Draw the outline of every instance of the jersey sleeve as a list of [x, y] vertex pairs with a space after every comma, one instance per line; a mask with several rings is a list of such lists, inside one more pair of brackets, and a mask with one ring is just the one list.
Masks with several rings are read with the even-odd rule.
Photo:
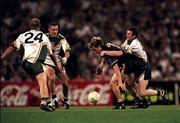
[[62, 48], [65, 54], [66, 51], [70, 51], [71, 50], [70, 46], [67, 41], [66, 39], [61, 39]]
[[138, 41], [134, 40], [136, 41], [134, 41], [129, 45], [130, 47], [131, 53], [136, 52], [137, 52], [140, 45], [139, 46]]
[[13, 42], [13, 46], [17, 49], [15, 50], [20, 50], [21, 44], [21, 38], [22, 38], [20, 34], [17, 39]]

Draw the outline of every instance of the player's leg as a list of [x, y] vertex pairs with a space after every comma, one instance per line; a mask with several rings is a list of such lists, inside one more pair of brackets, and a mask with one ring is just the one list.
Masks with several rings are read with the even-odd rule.
[[149, 80], [140, 79], [138, 84], [139, 86], [139, 92], [140, 96], [144, 96], [142, 97], [149, 96], [153, 96], [157, 95], [158, 96], [162, 96], [163, 97], [163, 101], [167, 102], [168, 98], [167, 96], [167, 92], [164, 90], [160, 90], [146, 89], [148, 84]]
[[47, 78], [45, 73], [43, 72], [41, 73], [37, 75], [36, 74], [36, 78], [38, 82], [40, 88], [40, 92], [41, 98], [45, 98], [49, 97], [48, 89], [47, 82]]
[[47, 111], [53, 111], [53, 109], [50, 105], [50, 101], [49, 97], [48, 88], [47, 77], [45, 72], [43, 72], [41, 73], [37, 75], [36, 74], [36, 78], [38, 82], [40, 89], [41, 103], [41, 109]]
[[36, 77], [37, 80], [40, 88], [41, 105], [41, 109], [42, 109], [46, 111], [52, 111], [53, 109], [47, 105], [50, 103], [48, 90], [47, 81], [47, 77], [45, 73], [44, 74], [44, 70], [43, 67], [41, 63], [31, 63], [27, 61], [24, 61], [22, 67], [23, 65], [23, 69], [30, 75]]
[[126, 66], [124, 63], [121, 71], [122, 79], [125, 83], [126, 85], [126, 86], [131, 94], [135, 99], [135, 104], [137, 101], [138, 103], [140, 99], [141, 99], [139, 95], [139, 89], [138, 85], [135, 81], [136, 77], [135, 79], [135, 74], [134, 73], [128, 74], [123, 73], [126, 71], [124, 70], [127, 70]]
[[45, 71], [48, 77], [48, 83], [49, 89], [51, 93], [52, 97], [52, 105], [56, 108], [58, 108], [59, 104], [58, 106], [58, 99], [56, 93], [56, 87], [55, 83], [56, 79], [55, 71], [53, 67], [46, 65], [46, 67]]
[[148, 84], [149, 80], [140, 79], [138, 83], [139, 87], [139, 92], [140, 96], [152, 96], [157, 95], [158, 91], [157, 93], [157, 90], [150, 89], [146, 89]]
[[139, 95], [139, 88], [137, 83], [135, 82], [134, 81], [134, 74], [129, 74], [131, 75], [126, 75], [125, 78], [126, 78], [125, 83], [126, 81], [126, 86], [131, 94], [133, 94], [131, 95], [135, 98], [141, 97]]
[[60, 72], [59, 73], [60, 76], [62, 81], [63, 93], [63, 101], [62, 99], [63, 104], [65, 107], [65, 109], [69, 109], [70, 107], [68, 100], [68, 91], [69, 91], [68, 87], [68, 83], [69, 79], [66, 73], [65, 68], [62, 68], [64, 69]]
[[[164, 103], [168, 103], [168, 98], [167, 91], [165, 90], [154, 90], [150, 89], [152, 90], [148, 89], [149, 90], [146, 92], [148, 96], [148, 92], [150, 93], [149, 96], [156, 94], [158, 96], [162, 96], [163, 100]], [[146, 68], [143, 80], [146, 81], [151, 79], [151, 67], [149, 63], [147, 64], [147, 68]]]
[[129, 74], [131, 75], [126, 75], [126, 86], [131, 94], [134, 98], [134, 107], [133, 105], [132, 109], [143, 108], [145, 107], [146, 103], [145, 103], [143, 98], [139, 95], [139, 87], [137, 83], [135, 82], [135, 78], [134, 74]]
[[124, 101], [123, 101], [121, 92], [120, 91], [118, 84], [118, 80], [116, 74], [113, 74], [113, 75], [109, 83], [110, 86], [113, 91], [114, 94], [117, 100], [117, 105], [112, 109], [125, 109]]

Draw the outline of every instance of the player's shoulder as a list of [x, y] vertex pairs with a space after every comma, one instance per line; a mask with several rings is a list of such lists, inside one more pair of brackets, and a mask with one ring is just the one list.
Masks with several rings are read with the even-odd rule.
[[48, 38], [50, 35], [49, 33], [45, 33], [45, 34]]
[[132, 41], [131, 45], [136, 45], [140, 43], [140, 42], [137, 38]]
[[65, 37], [61, 34], [59, 33], [57, 37], [59, 40], [65, 39]]
[[135, 38], [132, 42], [140, 42], [139, 39]]

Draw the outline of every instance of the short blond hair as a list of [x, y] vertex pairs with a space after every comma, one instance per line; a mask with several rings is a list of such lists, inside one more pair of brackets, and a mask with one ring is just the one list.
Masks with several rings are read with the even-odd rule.
[[101, 37], [97, 36], [93, 36], [88, 44], [89, 48], [98, 47], [98, 46], [102, 46], [103, 42]]

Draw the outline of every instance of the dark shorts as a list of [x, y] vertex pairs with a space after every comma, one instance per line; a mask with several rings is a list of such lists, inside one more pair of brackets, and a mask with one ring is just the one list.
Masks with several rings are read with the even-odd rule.
[[24, 70], [25, 70], [26, 73], [32, 76], [35, 76], [43, 72], [44, 72], [42, 64], [39, 62], [35, 63], [31, 63], [25, 60], [22, 65]]
[[147, 64], [143, 66], [145, 67], [140, 67], [136, 69], [134, 67], [134, 73], [136, 78], [141, 78], [142, 75], [143, 78], [141, 79], [146, 80], [150, 80], [151, 78], [151, 67], [149, 63], [145, 63]]
[[143, 73], [147, 68], [147, 63], [146, 63], [139, 61], [129, 61], [125, 63], [125, 67], [126, 65], [124, 73], [127, 74], [135, 73], [135, 75], [139, 75]]
[[145, 71], [144, 80], [150, 80], [151, 78], [151, 65], [148, 63], [147, 62], [147, 67]]

